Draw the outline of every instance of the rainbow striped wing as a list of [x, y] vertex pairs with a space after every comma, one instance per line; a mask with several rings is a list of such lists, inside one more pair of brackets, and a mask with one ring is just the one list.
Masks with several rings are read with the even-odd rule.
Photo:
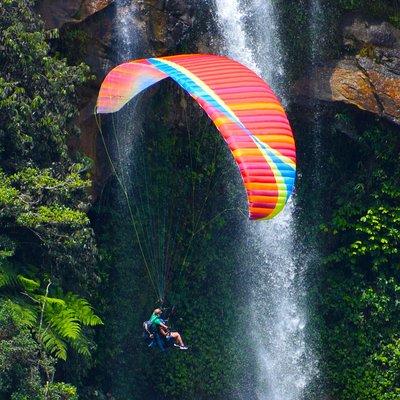
[[97, 104], [97, 113], [108, 113], [117, 111], [136, 95], [148, 87], [163, 79], [171, 77], [197, 101], [213, 121], [228, 145], [240, 170], [248, 196], [250, 219], [270, 219], [281, 211], [288, 200], [293, 190], [296, 170], [296, 162], [295, 145], [292, 131], [284, 110], [277, 98], [265, 81], [245, 66], [226, 57], [214, 55], [191, 54], [132, 61], [116, 67], [108, 74], [101, 87]]

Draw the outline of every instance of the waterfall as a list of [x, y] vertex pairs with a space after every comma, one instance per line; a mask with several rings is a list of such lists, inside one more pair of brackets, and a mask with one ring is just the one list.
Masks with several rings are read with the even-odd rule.
[[[329, 44], [333, 39], [329, 38], [329, 30], [327, 27], [324, 9], [321, 0], [311, 0], [309, 12], [310, 17], [309, 24], [310, 46], [310, 58], [311, 68], [315, 69], [319, 67]], [[315, 187], [322, 188], [322, 179], [321, 172], [323, 168], [323, 152], [322, 139], [323, 131], [327, 129], [324, 120], [324, 110], [322, 105], [316, 99], [315, 88], [312, 88], [313, 95], [310, 101], [310, 106], [313, 111], [313, 125], [312, 129], [313, 137], [314, 168], [313, 175], [313, 183]], [[315, 215], [317, 219], [320, 214], [319, 206], [316, 201], [314, 205]]]
[[[140, 398], [142, 388], [137, 382], [137, 376], [132, 371], [139, 356], [134, 344], [138, 341], [137, 332], [133, 327], [140, 326], [140, 315], [132, 305], [137, 303], [137, 293], [139, 285], [136, 278], [138, 274], [142, 272], [134, 262], [139, 257], [133, 244], [133, 229], [127, 207], [127, 201], [119, 184], [115, 179], [115, 184], [109, 184], [113, 189], [106, 208], [111, 206], [120, 218], [114, 236], [111, 240], [119, 244], [114, 247], [114, 264], [110, 272], [110, 281], [106, 286], [108, 303], [106, 309], [106, 318], [108, 322], [105, 327], [103, 340], [111, 343], [112, 348], [120, 354], [102, 365], [102, 373], [105, 377], [104, 386], [111, 393], [115, 399]], [[102, 116], [103, 130], [105, 134], [106, 148], [112, 160], [116, 173], [121, 179], [130, 194], [132, 190], [133, 174], [137, 173], [138, 155], [137, 145], [142, 127], [141, 114], [138, 109], [138, 101], [134, 100], [117, 113]], [[107, 70], [114, 66], [130, 59], [138, 58], [139, 53], [140, 33], [135, 22], [136, 14], [135, 2], [124, 0], [116, 0], [112, 7], [113, 14], [112, 49], [112, 65], [107, 65]], [[116, 223], [113, 216], [106, 224]]]
[[[321, 2], [320, 0], [312, 0], [310, 4], [310, 20], [309, 24], [310, 38], [310, 48], [311, 68], [317, 68], [323, 56], [326, 45], [326, 34], [322, 33], [325, 27], [324, 20], [324, 14]], [[320, 172], [322, 168], [322, 148], [321, 137], [324, 125], [323, 120], [323, 110], [316, 100], [312, 99], [311, 101], [311, 107], [313, 110], [313, 144], [314, 160], [313, 183], [316, 186], [321, 186], [321, 176]], [[316, 214], [320, 211], [315, 206]], [[313, 96], [314, 99], [317, 96]], [[312, 90], [315, 91], [314, 87]]]
[[[134, 108], [131, 104], [119, 113], [111, 115], [112, 125], [109, 130], [111, 134], [110, 137], [112, 142], [110, 150], [112, 155], [115, 160], [118, 171], [124, 182], [129, 182], [133, 164], [132, 159], [132, 152], [134, 148], [133, 142], [135, 137], [135, 126], [138, 126], [137, 115]], [[114, 34], [115, 40], [116, 64], [132, 59], [137, 58], [138, 48], [138, 33], [135, 27], [134, 19], [135, 15], [135, 5], [125, 0], [117, 0], [115, 3], [115, 30]], [[125, 199], [120, 198], [120, 202], [125, 203]]]
[[267, 221], [250, 227], [250, 240], [249, 247], [254, 249], [258, 254], [256, 260], [246, 267], [252, 269], [252, 286], [249, 311], [252, 317], [253, 332], [251, 332], [258, 360], [257, 373], [257, 398], [261, 400], [265, 399], [280, 400], [296, 400], [301, 399], [304, 391], [312, 376], [307, 360], [307, 352], [305, 336], [306, 314], [304, 308], [304, 292], [302, 279], [305, 271], [298, 264], [297, 253], [298, 249], [295, 244], [295, 237], [293, 217], [295, 205], [292, 200], [280, 215], [272, 221]]
[[258, 65], [255, 61], [251, 46], [249, 44], [250, 39], [245, 30], [244, 21], [246, 14], [242, 12], [238, 0], [216, 0], [217, 8], [217, 17], [222, 29], [222, 31], [225, 37], [227, 53], [234, 59], [238, 60], [259, 74], [261, 71]]
[[136, 55], [138, 46], [137, 39], [138, 35], [135, 28], [134, 18], [135, 12], [134, 8], [135, 6], [133, 2], [128, 2], [125, 0], [117, 0], [115, 4], [115, 17], [116, 25], [117, 53], [118, 61], [121, 62], [131, 59]]
[[[303, 280], [307, 266], [307, 260], [301, 257], [302, 249], [296, 244], [294, 224], [295, 200], [292, 199], [281, 214], [271, 221], [249, 222], [243, 229], [248, 235], [247, 252], [258, 254], [243, 268], [252, 276], [249, 294], [250, 334], [257, 360], [255, 371], [256, 397], [260, 400], [298, 400], [302, 398], [306, 388], [315, 374], [315, 360], [306, 340], [306, 331], [307, 317], [305, 305], [305, 289]], [[280, 38], [278, 14], [272, 0], [255, 0], [243, 2], [239, 0], [216, 0], [216, 15], [225, 43], [223, 52], [252, 68], [266, 79], [285, 104], [287, 100], [284, 85], [284, 77], [283, 50]]]
[[314, 67], [321, 59], [325, 50], [327, 38], [327, 34], [323, 31], [326, 27], [324, 21], [325, 20], [323, 7], [321, 1], [322, 0], [312, 0], [310, 3], [310, 22], [311, 50], [311, 62]]
[[281, 78], [283, 75], [283, 66], [281, 46], [278, 30], [277, 22], [274, 18], [274, 7], [272, 1], [254, 0], [242, 5], [239, 0], [216, 0], [216, 10], [218, 22], [225, 40], [225, 47], [222, 52], [229, 54], [229, 56], [241, 62], [266, 79], [270, 84], [275, 83], [274, 88], [276, 92], [282, 96]]

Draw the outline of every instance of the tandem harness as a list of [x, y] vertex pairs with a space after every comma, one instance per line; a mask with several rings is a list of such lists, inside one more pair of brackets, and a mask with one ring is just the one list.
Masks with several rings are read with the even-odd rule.
[[[143, 337], [148, 347], [153, 348], [157, 348], [164, 352], [168, 350], [168, 348], [172, 347], [173, 343], [173, 339], [171, 336], [167, 337], [162, 336], [159, 332], [156, 326], [149, 321], [145, 321], [143, 324], [144, 333], [143, 331]], [[150, 337], [151, 334], [154, 337]]]

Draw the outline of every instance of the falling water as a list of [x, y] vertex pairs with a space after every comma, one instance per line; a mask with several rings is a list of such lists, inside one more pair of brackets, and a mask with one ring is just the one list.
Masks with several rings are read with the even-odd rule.
[[[132, 181], [131, 177], [135, 164], [135, 143], [138, 139], [141, 127], [141, 123], [137, 109], [138, 100], [136, 99], [118, 113], [111, 115], [112, 125], [110, 128], [111, 138], [111, 149], [112, 155], [115, 160], [117, 171], [120, 174], [122, 181], [126, 183], [127, 190], [129, 190], [129, 186], [128, 182]], [[124, 0], [117, 0], [115, 3], [115, 34], [116, 64], [137, 58], [139, 53], [139, 33], [135, 19], [136, 15], [136, 9], [135, 2]], [[120, 200], [125, 205], [126, 200], [122, 196]]]
[[[134, 378], [130, 366], [134, 365], [137, 355], [132, 344], [136, 338], [132, 335], [132, 326], [138, 325], [137, 316], [132, 306], [136, 299], [135, 272], [132, 261], [132, 237], [126, 200], [119, 185], [115, 181], [115, 190], [110, 191], [110, 198], [108, 198], [106, 208], [111, 207], [121, 216], [114, 237], [109, 241], [119, 243], [115, 248], [115, 263], [110, 271], [110, 279], [106, 287], [108, 293], [105, 319], [109, 322], [105, 325], [103, 341], [110, 342], [119, 356], [113, 357], [101, 367], [102, 375], [106, 377], [103, 384], [116, 399], [129, 398], [137, 398], [136, 387], [130, 383]], [[105, 148], [110, 158], [117, 174], [124, 183], [132, 182], [129, 178], [135, 161], [132, 156], [134, 149], [133, 143], [136, 131], [140, 129], [134, 109], [136, 104], [130, 104], [119, 112], [101, 116], [102, 127], [106, 144]], [[113, 46], [108, 56], [112, 60], [109, 65], [105, 65], [105, 72], [116, 65], [129, 59], [137, 58], [138, 46], [138, 31], [134, 22], [135, 14], [135, 7], [130, 0], [116, 0], [110, 8], [114, 14], [111, 36]], [[110, 227], [114, 217], [106, 222]], [[129, 286], [126, 282], [132, 282]]]
[[312, 0], [310, 3], [310, 16], [311, 50], [311, 57], [312, 65], [314, 66], [321, 60], [326, 44], [327, 35], [323, 33], [326, 27], [324, 23], [324, 12], [321, 0]]
[[[315, 361], [306, 341], [306, 330], [307, 316], [304, 304], [305, 292], [303, 280], [308, 261], [299, 257], [301, 250], [295, 243], [294, 221], [295, 201], [291, 200], [283, 212], [273, 220], [247, 224], [248, 236], [247, 251], [258, 255], [244, 268], [252, 274], [252, 280], [249, 301], [249, 313], [251, 317], [251, 337], [257, 357], [256, 374], [256, 395], [258, 400], [297, 400], [301, 399], [307, 386], [312, 380], [315, 370]], [[244, 2], [237, 0], [216, 0], [217, 18], [226, 44], [223, 52], [252, 68], [266, 79], [285, 104], [287, 102], [283, 85], [284, 79], [283, 52], [279, 34], [277, 13], [272, 0], [255, 0]]]
[[[324, 19], [324, 11], [320, 0], [312, 0], [310, 3], [310, 21], [309, 25], [310, 37], [310, 49], [311, 67], [314, 69], [318, 68], [324, 53], [326, 45], [326, 39], [327, 35], [323, 33], [325, 28]], [[323, 117], [323, 110], [322, 108], [315, 99], [315, 88], [312, 88], [311, 104], [310, 105], [313, 110], [313, 127], [312, 131], [313, 137], [314, 166], [313, 177], [313, 183], [315, 187], [321, 186], [321, 176], [320, 172], [322, 169], [322, 146], [321, 137], [323, 133], [324, 126]], [[315, 203], [315, 210], [317, 214], [320, 211]]]
[[249, 38], [245, 30], [244, 21], [246, 14], [241, 11], [240, 5], [237, 0], [216, 0], [217, 8], [217, 14], [218, 20], [222, 28], [222, 31], [225, 37], [226, 46], [226, 50], [231, 57], [241, 62], [258, 73], [262, 72], [254, 59], [255, 58], [251, 48], [249, 45]]
[[116, 28], [117, 30], [116, 35], [117, 41], [118, 61], [121, 62], [131, 59], [136, 55], [137, 47], [137, 39], [138, 35], [135, 28], [134, 17], [135, 13], [134, 2], [123, 0], [117, 0], [115, 4], [116, 10], [115, 14]]

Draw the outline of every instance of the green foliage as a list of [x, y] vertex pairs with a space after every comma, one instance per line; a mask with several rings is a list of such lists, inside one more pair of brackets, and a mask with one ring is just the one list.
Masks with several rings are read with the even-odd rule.
[[[85, 83], [90, 75], [86, 65], [72, 66], [49, 45], [50, 41], [58, 40], [58, 31], [45, 32], [43, 24], [33, 11], [34, 0], [9, 0], [0, 2], [0, 175], [0, 304], [8, 323], [0, 324], [10, 342], [1, 341], [6, 368], [0, 372], [0, 381], [4, 382], [0, 394], [6, 393], [10, 399], [76, 400], [76, 388], [65, 384], [54, 382], [56, 359], [66, 360], [67, 354], [76, 357], [84, 355], [86, 360], [95, 347], [91, 339], [92, 327], [103, 323], [84, 298], [97, 280], [95, 269], [96, 250], [93, 233], [87, 213], [90, 205], [88, 190], [91, 184], [89, 175], [90, 161], [68, 148], [68, 143], [80, 133], [75, 124], [78, 112], [76, 91], [78, 87]], [[19, 340], [26, 343], [26, 348], [15, 343]], [[26, 356], [20, 367], [17, 360]]]
[[31, 323], [27, 324], [23, 314], [26, 314], [26, 309], [21, 308], [18, 304], [9, 300], [0, 302], [0, 397], [15, 400], [77, 400], [76, 390], [73, 386], [63, 383], [54, 383], [53, 378], [55, 371], [55, 359], [43, 352], [40, 345], [32, 332], [28, 327]]
[[80, 277], [82, 271], [93, 269], [95, 250], [93, 235], [86, 213], [89, 207], [88, 189], [91, 184], [87, 173], [90, 165], [85, 158], [68, 151], [67, 142], [79, 132], [74, 124], [77, 113], [76, 87], [84, 83], [88, 76], [88, 69], [85, 65], [69, 66], [58, 54], [53, 54], [47, 40], [57, 34], [44, 31], [42, 23], [32, 11], [33, 1], [14, 0], [0, 3], [0, 25], [2, 29], [0, 44], [2, 51], [0, 55], [0, 152], [1, 156], [0, 171], [0, 234], [11, 243], [14, 251], [8, 262], [17, 265], [36, 264], [38, 274], [46, 274], [49, 270], [61, 280], [65, 274], [68, 278], [64, 282], [74, 278], [80, 285], [89, 281], [88, 276]]
[[319, 306], [324, 327], [321, 332], [324, 346], [322, 351], [324, 371], [330, 383], [330, 392], [341, 399], [393, 400], [398, 398], [400, 388], [399, 355], [400, 275], [400, 169], [398, 163], [399, 136], [391, 126], [382, 123], [366, 124], [358, 121], [358, 139], [352, 143], [349, 151], [344, 151], [343, 143], [338, 143], [337, 135], [331, 136], [334, 141], [327, 145], [333, 153], [328, 171], [335, 178], [326, 192], [335, 193], [330, 199], [333, 214], [326, 215], [327, 222], [322, 228], [325, 235], [325, 245], [322, 250], [325, 254], [325, 266], [322, 279], [322, 289], [319, 294]]
[[49, 400], [78, 400], [77, 390], [74, 386], [61, 382], [55, 382], [57, 383], [53, 383], [49, 384], [46, 388], [47, 391], [46, 395]]
[[40, 338], [43, 342], [45, 348], [58, 357], [65, 360], [67, 357], [67, 343], [80, 354], [89, 357], [90, 351], [94, 346], [85, 336], [83, 330], [83, 326], [95, 326], [103, 324], [101, 320], [93, 311], [92, 308], [87, 301], [75, 295], [69, 293], [63, 298], [53, 298], [42, 296], [36, 296], [43, 308], [44, 304], [43, 320], [44, 324], [39, 332]]
[[43, 29], [42, 24], [32, 12], [32, 0], [3, 2], [0, 5], [0, 24], [2, 28], [0, 43], [2, 50], [0, 57], [1, 72], [0, 87], [0, 129], [2, 165], [7, 170], [14, 170], [16, 166], [28, 163], [39, 166], [45, 166], [51, 163], [68, 162], [66, 139], [77, 132], [71, 124], [77, 114], [75, 94], [75, 86], [83, 83], [88, 75], [88, 68], [83, 65], [75, 67], [68, 66], [63, 59], [50, 54], [50, 48], [47, 42], [47, 34]]
[[[105, 392], [109, 392], [117, 399], [169, 398], [224, 399], [232, 395], [248, 378], [246, 371], [251, 361], [251, 354], [246, 354], [245, 338], [239, 337], [246, 313], [240, 313], [241, 297], [236, 286], [239, 261], [231, 246], [237, 240], [238, 206], [245, 202], [239, 175], [231, 162], [229, 153], [215, 128], [201, 110], [183, 93], [172, 88], [166, 82], [141, 111], [142, 115], [152, 114], [152, 118], [146, 118], [143, 128], [145, 132], [134, 145], [147, 150], [133, 155], [127, 171], [117, 164], [120, 175], [127, 177], [129, 197], [140, 239], [157, 283], [167, 280], [167, 300], [178, 307], [178, 317], [172, 321], [192, 349], [188, 353], [171, 350], [166, 354], [149, 350], [139, 335], [143, 321], [147, 319], [157, 299], [143, 261], [127, 206], [118, 183], [114, 181], [106, 188], [96, 213], [96, 223], [103, 269], [108, 275], [103, 281], [104, 286], [101, 292], [110, 294], [101, 298], [107, 323], [100, 335], [98, 345], [104, 350], [97, 354], [96, 380]], [[130, 105], [110, 122], [109, 139], [111, 148], [115, 149], [114, 134], [123, 140], [137, 126], [126, 124], [133, 112]], [[163, 262], [170, 263], [170, 272], [167, 277], [163, 269]], [[185, 104], [183, 110], [177, 104]]]
[[[26, 242], [37, 243], [39, 254], [46, 257], [48, 265], [61, 262], [72, 265], [80, 258], [83, 262], [92, 263], [94, 249], [93, 238], [85, 212], [88, 208], [87, 189], [91, 183], [85, 173], [88, 169], [83, 158], [72, 157], [67, 151], [67, 141], [78, 132], [73, 122], [77, 114], [75, 86], [82, 84], [88, 76], [87, 66], [70, 67], [61, 57], [52, 54], [42, 24], [33, 13], [31, 1], [11, 1], [0, 3], [0, 24], [2, 28], [0, 43], [2, 50], [0, 57], [1, 72], [0, 85], [0, 152], [1, 156], [0, 173], [0, 214], [2, 231], [18, 243], [23, 237]], [[15, 257], [21, 259], [27, 245], [18, 247]], [[37, 239], [29, 238], [29, 230]], [[64, 250], [69, 247], [69, 254]]]
[[56, 205], [54, 206], [40, 206], [36, 213], [30, 212], [21, 215], [17, 220], [18, 223], [29, 228], [38, 228], [44, 225], [53, 225], [62, 224], [74, 227], [78, 227], [83, 225], [87, 225], [89, 221], [85, 213], [76, 210], [72, 210], [63, 206]]
[[40, 282], [17, 273], [10, 264], [6, 264], [3, 259], [3, 265], [0, 265], [0, 288], [8, 299], [12, 297], [13, 301], [8, 303], [10, 314], [14, 317], [14, 322], [17, 326], [30, 328], [34, 332], [39, 343], [43, 345], [44, 349], [58, 358], [66, 360], [68, 345], [80, 354], [89, 357], [91, 348], [95, 346], [86, 338], [83, 327], [101, 325], [103, 321], [94, 313], [90, 304], [84, 299], [72, 293], [63, 294], [56, 290], [57, 297], [49, 296], [50, 281], [45, 291], [41, 286]]
[[351, 11], [357, 11], [362, 13], [365, 15], [387, 20], [395, 26], [399, 28], [400, 26], [400, 8], [397, 0], [339, 0], [337, 5], [341, 8], [346, 12]]

